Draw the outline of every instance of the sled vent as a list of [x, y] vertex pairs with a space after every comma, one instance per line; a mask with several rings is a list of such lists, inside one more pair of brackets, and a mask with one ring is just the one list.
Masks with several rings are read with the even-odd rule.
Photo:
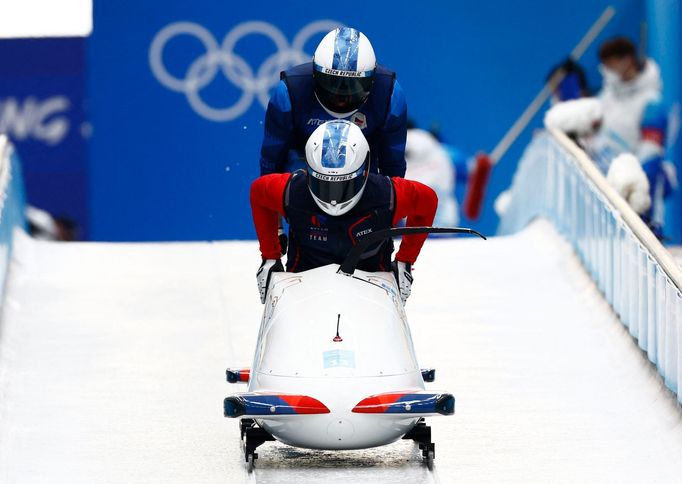
[[379, 413], [396, 414], [396, 413], [421, 415], [428, 414], [452, 415], [454, 413], [455, 399], [453, 395], [445, 393], [417, 392], [408, 393], [404, 392], [397, 392], [374, 395], [366, 398], [359, 402], [352, 410], [353, 413]]
[[318, 414], [330, 413], [329, 409], [322, 403], [316, 399], [308, 396], [301, 395], [277, 394], [240, 393], [225, 398], [224, 403], [224, 416], [232, 418], [246, 416], [268, 416], [291, 415]]

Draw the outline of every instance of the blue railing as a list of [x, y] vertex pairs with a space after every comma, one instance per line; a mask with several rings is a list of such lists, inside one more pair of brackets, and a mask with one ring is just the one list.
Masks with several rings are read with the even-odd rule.
[[7, 276], [12, 249], [13, 232], [16, 227], [25, 227], [25, 218], [24, 214], [25, 202], [25, 195], [19, 159], [14, 149], [6, 136], [0, 134], [0, 302], [3, 298], [5, 283]]
[[511, 190], [511, 202], [501, 221], [499, 233], [506, 234], [518, 231], [534, 218], [540, 216], [549, 219], [572, 245], [598, 287], [651, 362], [656, 365], [668, 388], [677, 394], [678, 400], [682, 402], [682, 321], [682, 271], [668, 252], [629, 206], [608, 184], [603, 176], [584, 152], [562, 133], [552, 131], [538, 134], [526, 150], [514, 177]]

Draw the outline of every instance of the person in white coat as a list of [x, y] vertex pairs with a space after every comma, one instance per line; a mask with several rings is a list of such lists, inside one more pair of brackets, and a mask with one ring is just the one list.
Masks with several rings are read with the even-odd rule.
[[652, 207], [644, 217], [651, 225], [658, 226], [662, 222], [663, 202], [676, 186], [676, 180], [673, 165], [664, 161], [667, 130], [667, 111], [662, 100], [662, 83], [658, 66], [653, 59], [639, 60], [633, 43], [625, 37], [617, 37], [602, 44], [599, 51], [601, 63], [600, 70], [603, 76], [603, 87], [598, 97], [601, 102], [602, 113], [601, 128], [595, 138], [593, 147], [601, 158], [609, 161], [624, 153], [631, 153], [636, 156], [648, 178]]
[[455, 198], [455, 179], [456, 175], [454, 166], [447, 152], [436, 138], [430, 132], [420, 129], [407, 129], [405, 156], [407, 163], [407, 168], [405, 178], [418, 181], [430, 187], [436, 192], [439, 202], [433, 226], [450, 227], [456, 226], [459, 222], [459, 211], [457, 202]]

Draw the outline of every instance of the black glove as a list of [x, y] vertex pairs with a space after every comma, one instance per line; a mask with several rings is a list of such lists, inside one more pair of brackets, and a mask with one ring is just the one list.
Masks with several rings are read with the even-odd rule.
[[400, 293], [401, 298], [404, 305], [411, 292], [411, 287], [413, 280], [411, 273], [411, 265], [412, 264], [396, 260], [392, 262], [392, 270], [396, 280]]
[[284, 272], [284, 268], [280, 259], [264, 259], [256, 274], [258, 287], [260, 295], [261, 303], [264, 304], [266, 299], [269, 283], [273, 272]]
[[280, 251], [282, 256], [286, 255], [288, 246], [288, 238], [286, 234], [283, 229], [283, 228], [280, 227], [278, 231], [278, 235], [280, 246]]

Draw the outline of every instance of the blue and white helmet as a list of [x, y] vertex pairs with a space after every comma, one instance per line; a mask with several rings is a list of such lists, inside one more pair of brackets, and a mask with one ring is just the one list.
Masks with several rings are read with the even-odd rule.
[[369, 146], [360, 128], [355, 124], [345, 120], [333, 120], [323, 124], [316, 129], [307, 141], [305, 149], [307, 164], [307, 183], [314, 200], [321, 210], [330, 215], [337, 216], [347, 213], [356, 205], [362, 196], [368, 178], [370, 154]]
[[342, 27], [326, 34], [316, 49], [313, 59], [313, 70], [315, 94], [322, 107], [331, 115], [338, 118], [343, 118], [349, 116], [359, 109], [366, 100], [373, 84], [376, 65], [376, 57], [371, 44], [365, 35], [353, 28]]

